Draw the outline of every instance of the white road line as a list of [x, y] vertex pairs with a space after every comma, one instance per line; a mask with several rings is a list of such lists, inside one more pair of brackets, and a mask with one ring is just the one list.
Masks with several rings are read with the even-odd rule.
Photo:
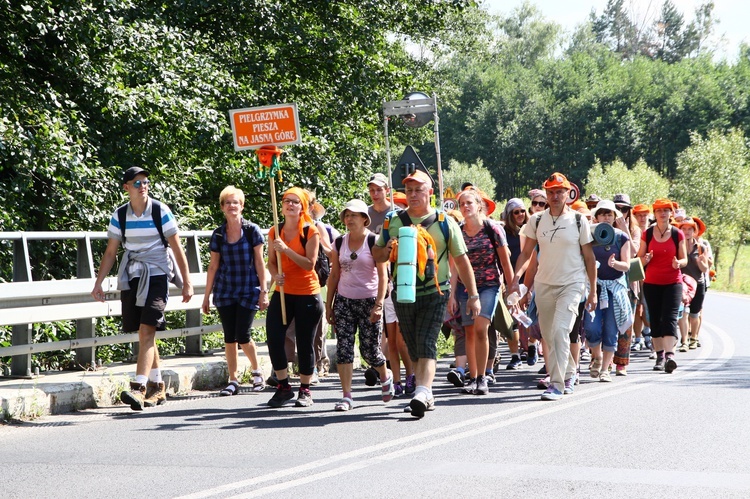
[[[524, 422], [602, 399], [641, 389], [658, 383], [675, 381], [718, 368], [731, 358], [735, 351], [734, 343], [727, 333], [714, 325], [704, 322], [703, 327], [720, 338], [724, 350], [711, 363], [705, 363], [714, 348], [713, 337], [704, 334], [701, 339], [703, 345], [697, 358], [680, 367], [675, 375], [659, 375], [646, 378], [635, 376], [618, 382], [616, 388], [607, 383], [556, 403], [529, 402], [517, 407], [496, 412], [393, 440], [354, 450], [260, 476], [207, 489], [180, 497], [180, 499], [197, 499], [223, 494], [268, 482], [283, 481], [232, 497], [239, 498], [249, 498], [278, 492], [323, 479], [372, 466], [459, 440], [473, 437], [505, 427]], [[295, 476], [321, 468], [325, 470], [288, 481], [289, 476]], [[516, 413], [528, 411], [531, 404], [538, 405], [539, 409], [515, 416]], [[376, 454], [366, 459], [357, 459], [369, 454]], [[407, 446], [413, 442], [428, 439], [424, 442]], [[397, 448], [391, 452], [382, 453], [392, 448]]]

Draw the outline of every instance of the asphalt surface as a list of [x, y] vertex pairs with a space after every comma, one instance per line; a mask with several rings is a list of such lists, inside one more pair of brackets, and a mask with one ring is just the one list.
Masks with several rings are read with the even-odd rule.
[[355, 409], [345, 414], [332, 411], [341, 394], [337, 378], [332, 375], [313, 388], [313, 407], [271, 409], [265, 405], [273, 392], [245, 392], [229, 398], [197, 391], [140, 414], [115, 406], [44, 418], [20, 424], [0, 426], [4, 463], [0, 483], [2, 497], [194, 497], [473, 497], [598, 497], [750, 497], [750, 430], [746, 422], [750, 413], [750, 336], [746, 313], [750, 297], [708, 292], [701, 348], [677, 355], [678, 370], [670, 375], [653, 371], [646, 353], [634, 353], [627, 377], [613, 377], [613, 383], [601, 383], [584, 375], [575, 393], [557, 402], [539, 401], [537, 366], [502, 372], [488, 397], [464, 395], [445, 380], [449, 359], [441, 360], [435, 386], [437, 409], [419, 420], [403, 412], [405, 397], [383, 405], [378, 388], [365, 387], [361, 371], [355, 373]]

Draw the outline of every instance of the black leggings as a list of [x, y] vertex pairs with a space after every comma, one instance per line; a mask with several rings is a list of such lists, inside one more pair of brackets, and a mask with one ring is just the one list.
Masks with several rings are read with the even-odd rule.
[[246, 308], [237, 303], [228, 306], [216, 307], [220, 317], [224, 333], [224, 340], [226, 344], [237, 343], [241, 345], [250, 343], [251, 339], [251, 334], [250, 329], [257, 310]]
[[651, 336], [654, 338], [660, 338], [668, 336], [672, 336], [678, 339], [677, 318], [680, 304], [682, 299], [683, 287], [682, 283], [678, 283], [666, 285], [660, 285], [644, 283], [643, 287], [643, 291], [649, 313], [651, 328]]
[[289, 324], [295, 318], [297, 351], [299, 364], [299, 371], [301, 375], [312, 375], [315, 367], [315, 358], [313, 345], [317, 326], [322, 317], [323, 307], [320, 294], [310, 295], [295, 295], [285, 294], [287, 325], [283, 325], [281, 308], [280, 293], [274, 292], [269, 305], [267, 316], [267, 343], [272, 364], [274, 370], [285, 370], [288, 366], [288, 361], [285, 350], [285, 344], [286, 332]]

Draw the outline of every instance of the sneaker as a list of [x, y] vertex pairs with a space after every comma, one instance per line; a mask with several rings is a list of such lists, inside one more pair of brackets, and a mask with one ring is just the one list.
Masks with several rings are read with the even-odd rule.
[[474, 394], [477, 386], [477, 380], [474, 378], [472, 378], [467, 381], [466, 385], [462, 388], [462, 392], [468, 394]]
[[657, 358], [656, 362], [653, 368], [654, 371], [664, 371], [665, 369], [665, 359], [663, 358]]
[[317, 368], [315, 368], [310, 380], [310, 385], [314, 386], [319, 384], [320, 380], [319, 374]]
[[372, 367], [368, 367], [364, 373], [365, 381], [366, 386], [375, 386], [379, 381], [379, 374], [376, 369]]
[[681, 343], [679, 347], [679, 352], [686, 353], [684, 352], [688, 352], [689, 348], [687, 343]]
[[538, 361], [538, 355], [536, 345], [533, 345], [533, 344], [528, 346], [527, 364], [530, 366], [534, 366]]
[[576, 382], [576, 377], [578, 377], [574, 374], [571, 378], [566, 379], [564, 383], [564, 389], [563, 393], [566, 395], [571, 394], [574, 392], [574, 386]]
[[583, 363], [590, 362], [591, 358], [590, 352], [586, 349], [582, 348], [579, 357], [579, 362]]
[[435, 401], [434, 397], [428, 398], [424, 392], [420, 392], [410, 401], [409, 406], [411, 409], [411, 413], [413, 417], [420, 418], [424, 417], [426, 411], [434, 411]]
[[619, 364], [616, 369], [616, 376], [627, 376], [627, 370], [625, 366], [621, 366]]
[[549, 388], [550, 384], [550, 376], [548, 375], [538, 381], [537, 386], [538, 389], [545, 389]]
[[649, 355], [649, 359], [652, 360], [657, 358], [657, 355], [655, 351], [651, 351]]
[[520, 358], [522, 362], [527, 362], [528, 358], [528, 354], [527, 352], [522, 350], [520, 354]]
[[506, 367], [506, 370], [517, 370], [521, 368], [522, 363], [518, 355], [513, 355], [511, 360]]
[[143, 411], [147, 387], [135, 382], [130, 382], [130, 391], [123, 391], [120, 396], [120, 400], [125, 404], [130, 405], [132, 410]]
[[400, 381], [394, 383], [394, 398], [396, 398], [401, 397], [404, 393], [404, 389]]
[[280, 385], [278, 385], [274, 394], [268, 402], [267, 405], [274, 408], [279, 408], [283, 406], [285, 402], [290, 400], [294, 398], [294, 395], [291, 386], [283, 387]]
[[631, 348], [632, 351], [639, 351], [644, 350], [646, 346], [645, 344], [645, 340], [641, 337], [641, 338], [636, 339], [634, 343]]
[[390, 402], [394, 396], [395, 392], [392, 372], [388, 369], [387, 372], [388, 377], [385, 382], [381, 382], [382, 398], [384, 403]]
[[543, 365], [539, 371], [538, 370], [538, 374], [542, 375], [546, 375], [547, 373], [546, 369], [546, 365]]
[[610, 374], [609, 371], [602, 371], [599, 377], [599, 381], [602, 382], [608, 382], [606, 383], [612, 382], [612, 379]]
[[678, 367], [676, 362], [672, 356], [671, 356], [666, 359], [666, 360], [664, 364], [664, 371], [667, 373], [671, 373]]
[[452, 383], [456, 387], [464, 387], [465, 378], [464, 374], [459, 371], [455, 369], [450, 370], [447, 375], [447, 380]]
[[559, 400], [563, 397], [563, 393], [553, 386], [549, 386], [545, 392], [541, 396], [541, 400], [550, 401], [554, 401]]
[[414, 393], [416, 389], [416, 379], [415, 374], [414, 374], [407, 376], [406, 383], [405, 394], [410, 395]]
[[155, 382], [149, 381], [147, 384], [145, 397], [143, 405], [146, 407], [154, 407], [166, 403], [166, 391], [164, 382]]
[[304, 388], [300, 388], [298, 393], [298, 397], [295, 403], [295, 407], [309, 407], [313, 405], [313, 401], [310, 390]]
[[476, 382], [476, 387], [473, 394], [480, 395], [486, 395], [489, 393], [489, 389], [486, 378], [483, 376], [479, 376]]
[[267, 378], [266, 383], [267, 385], [272, 387], [276, 387], [279, 385], [278, 380], [276, 376], [275, 371], [272, 371], [271, 375]]
[[494, 373], [490, 372], [486, 372], [484, 376], [485, 379], [488, 385], [493, 385], [496, 383], [496, 379]]
[[602, 359], [598, 358], [597, 359], [593, 359], [590, 364], [590, 377], [593, 378], [597, 378], [599, 377], [602, 366]]

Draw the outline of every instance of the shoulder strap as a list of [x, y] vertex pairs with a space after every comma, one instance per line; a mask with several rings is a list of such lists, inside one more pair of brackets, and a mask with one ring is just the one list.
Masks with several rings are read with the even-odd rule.
[[580, 213], [576, 212], [575, 215], [576, 222], [579, 234], [580, 234], [581, 230], [581, 219], [582, 215]]
[[368, 233], [367, 240], [368, 246], [371, 252], [375, 244], [376, 240], [376, 236], [374, 233], [370, 233], [369, 235]]
[[671, 230], [671, 238], [675, 245], [676, 251], [676, 255], [679, 251], [679, 236], [678, 229], [672, 225]]
[[484, 219], [483, 224], [483, 230], [486, 235], [490, 240], [495, 251], [496, 251], [498, 247], [494, 231], [492, 226], [492, 222], [488, 219]]
[[126, 230], [126, 222], [127, 210], [128, 204], [126, 203], [119, 207], [117, 211], [118, 222], [120, 226], [122, 243], [124, 247], [126, 240], [125, 232]]
[[401, 221], [403, 226], [406, 227], [413, 225], [413, 223], [410, 218], [408, 214], [405, 210], [404, 210], [397, 212], [397, 215]]
[[339, 253], [340, 254], [343, 241], [343, 236], [339, 236], [339, 237], [335, 239], [334, 243], [337, 253]]
[[650, 243], [653, 238], [654, 226], [652, 225], [646, 229], [645, 235], [646, 245], [646, 252], [648, 252]]
[[161, 240], [165, 248], [168, 246], [168, 243], [165, 237], [164, 238], [161, 216], [161, 203], [153, 198], [152, 201], [152, 209], [151, 213], [152, 215], [152, 219], [159, 234]]
[[307, 225], [303, 227], [303, 232], [301, 236], [300, 237], [303, 249], [305, 250], [308, 237], [309, 230], [309, 226]]

